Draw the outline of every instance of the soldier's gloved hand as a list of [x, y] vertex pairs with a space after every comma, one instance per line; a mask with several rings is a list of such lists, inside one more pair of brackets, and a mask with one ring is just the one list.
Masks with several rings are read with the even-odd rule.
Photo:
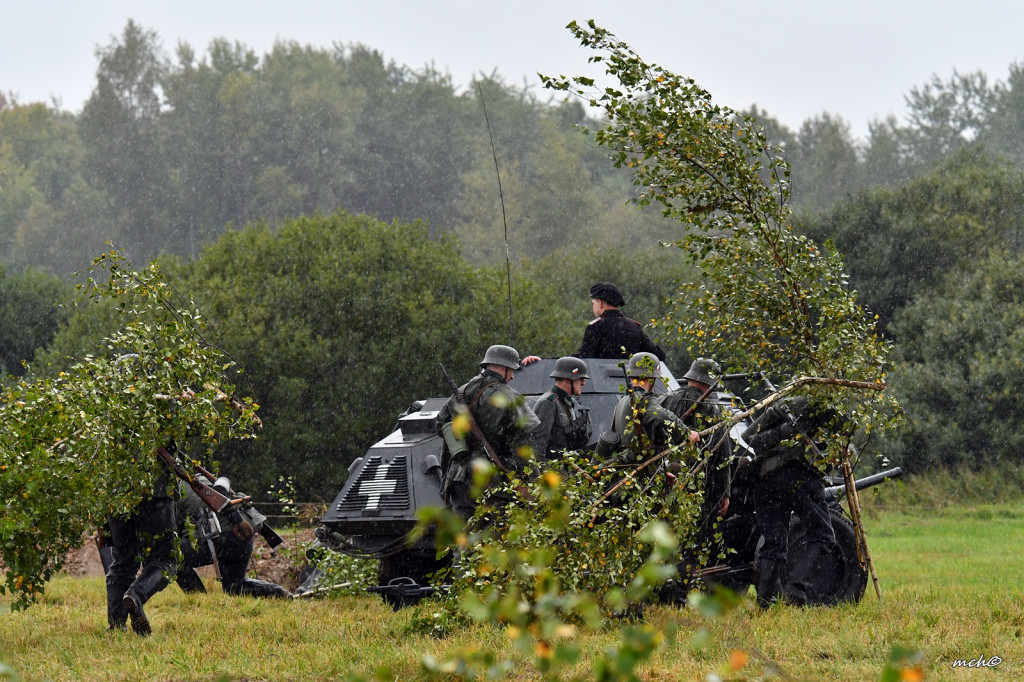
[[243, 521], [240, 523], [235, 525], [233, 529], [233, 533], [236, 537], [238, 539], [242, 541], [247, 541], [253, 538], [255, 533], [253, 526], [247, 521]]

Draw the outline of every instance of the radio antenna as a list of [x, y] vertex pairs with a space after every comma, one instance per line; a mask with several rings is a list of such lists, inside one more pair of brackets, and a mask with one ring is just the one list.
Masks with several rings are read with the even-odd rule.
[[478, 90], [482, 105], [495, 167], [502, 213], [506, 266], [508, 311], [510, 330], [510, 346], [515, 347], [513, 312], [511, 290], [511, 278], [509, 248], [507, 220], [500, 175], [493, 137], [481, 83], [477, 81]]

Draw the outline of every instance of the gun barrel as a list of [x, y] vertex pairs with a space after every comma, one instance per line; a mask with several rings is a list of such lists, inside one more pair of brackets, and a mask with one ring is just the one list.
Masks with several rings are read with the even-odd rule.
[[[902, 475], [902, 470], [899, 466], [894, 468], [884, 471], [859, 479], [855, 480], [855, 487], [858, 491], [872, 487], [890, 479], [897, 478]], [[826, 498], [835, 498], [844, 493], [846, 489], [846, 485], [836, 485], [825, 488]]]

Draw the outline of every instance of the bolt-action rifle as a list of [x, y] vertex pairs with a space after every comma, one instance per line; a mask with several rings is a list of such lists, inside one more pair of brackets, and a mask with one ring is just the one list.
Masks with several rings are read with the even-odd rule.
[[158, 447], [156, 451], [158, 455], [179, 478], [188, 484], [201, 500], [215, 513], [220, 513], [234, 504], [233, 500], [191, 475], [165, 447]]

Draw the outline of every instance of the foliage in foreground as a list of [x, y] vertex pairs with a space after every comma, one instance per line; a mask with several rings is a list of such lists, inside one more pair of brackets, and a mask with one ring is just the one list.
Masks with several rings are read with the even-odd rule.
[[[249, 403], [236, 415], [227, 399], [234, 389], [222, 379], [231, 362], [202, 338], [203, 319], [190, 303], [177, 307], [168, 302], [166, 285], [156, 265], [134, 273], [115, 252], [97, 258], [96, 270], [106, 271], [106, 281], [91, 278], [80, 288], [83, 306], [105, 301], [115, 305], [121, 325], [94, 354], [81, 355], [65, 370], [50, 378], [26, 377], [3, 391], [0, 405], [0, 500], [4, 500], [0, 523], [0, 553], [7, 568], [0, 592], [11, 591], [17, 596], [15, 607], [29, 606], [43, 590], [44, 584], [61, 566], [67, 551], [80, 543], [83, 532], [94, 528], [106, 514], [123, 514], [151, 492], [153, 474], [160, 465], [153, 453], [157, 447], [186, 442], [194, 436], [210, 448], [223, 440], [248, 436], [253, 428], [255, 406]], [[195, 394], [192, 399], [179, 399], [187, 388]]]
[[[652, 477], [624, 486], [612, 506], [600, 494], [606, 487], [597, 481], [612, 470], [584, 463], [569, 453], [565, 461], [567, 475], [547, 470], [529, 485], [516, 478], [501, 486], [491, 482], [496, 470], [485, 464], [474, 469], [476, 491], [502, 495], [517, 501], [501, 508], [482, 503], [467, 527], [448, 510], [430, 509], [421, 512], [421, 528], [434, 527], [439, 548], [456, 548], [451, 589], [444, 601], [444, 609], [419, 625], [440, 635], [454, 624], [471, 622], [504, 628], [514, 648], [522, 655], [533, 659], [540, 673], [551, 679], [560, 679], [563, 671], [577, 662], [582, 654], [575, 635], [582, 628], [598, 630], [611, 618], [635, 618], [642, 613], [642, 603], [677, 572], [679, 540], [672, 528], [693, 529], [701, 500], [695, 486], [665, 487], [664, 477]], [[659, 630], [638, 622], [623, 628], [621, 644], [598, 657], [586, 679], [637, 679], [634, 670], [665, 641], [674, 638], [674, 628]], [[505, 676], [515, 665], [500, 652], [468, 648], [443, 661], [426, 656], [423, 663], [428, 671], [458, 674], [467, 678]]]

